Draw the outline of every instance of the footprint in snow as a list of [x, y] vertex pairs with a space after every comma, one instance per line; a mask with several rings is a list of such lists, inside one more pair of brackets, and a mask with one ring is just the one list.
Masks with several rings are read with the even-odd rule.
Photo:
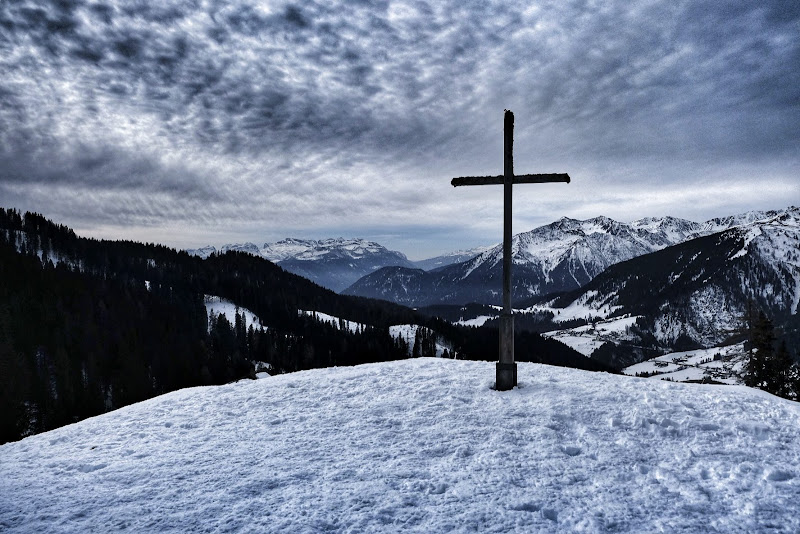
[[77, 470], [84, 473], [89, 473], [105, 468], [108, 464], [101, 463], [97, 464], [85, 464], [77, 466]]
[[511, 510], [518, 511], [531, 512], [535, 512], [540, 511], [541, 507], [535, 503], [531, 502], [524, 502], [520, 503], [510, 506]]
[[541, 513], [544, 518], [554, 522], [557, 522], [557, 518], [558, 516], [557, 511], [553, 509], [548, 508], [546, 509], [542, 509]]
[[781, 482], [793, 479], [795, 475], [791, 472], [777, 469], [772, 471], [767, 475], [766, 479], [773, 482]]

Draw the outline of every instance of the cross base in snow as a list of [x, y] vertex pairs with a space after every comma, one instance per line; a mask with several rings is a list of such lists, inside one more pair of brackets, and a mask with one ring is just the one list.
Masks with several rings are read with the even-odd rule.
[[514, 338], [513, 311], [511, 307], [511, 283], [512, 197], [512, 185], [526, 183], [552, 183], [557, 182], [570, 183], [569, 174], [535, 174], [515, 176], [513, 172], [513, 139], [514, 117], [510, 110], [505, 110], [504, 121], [504, 174], [500, 176], [482, 177], [462, 177], [452, 179], [451, 184], [454, 186], [504, 184], [503, 281], [503, 312], [500, 318], [499, 343], [499, 361], [496, 368], [496, 391], [508, 391], [517, 385], [517, 368], [514, 359]]

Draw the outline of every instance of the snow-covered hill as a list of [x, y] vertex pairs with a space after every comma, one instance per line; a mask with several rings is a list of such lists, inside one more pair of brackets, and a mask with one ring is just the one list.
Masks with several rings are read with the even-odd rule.
[[186, 389], [0, 447], [0, 528], [5, 532], [409, 532], [659, 532], [794, 533], [800, 531], [800, 406], [741, 386], [688, 385], [519, 363], [520, 387], [508, 392], [492, 391], [494, 363], [422, 359], [295, 373], [222, 386]]
[[[377, 243], [361, 239], [350, 239], [342, 238], [315, 240], [289, 238], [273, 243], [265, 243], [261, 248], [252, 243], [222, 245], [218, 252], [224, 253], [230, 250], [244, 252], [265, 258], [279, 265], [286, 270], [309, 279], [324, 287], [337, 291], [344, 289], [360, 278], [383, 267], [390, 266], [414, 267], [403, 253], [390, 250]], [[191, 249], [186, 252], [205, 258], [218, 250], [212, 245], [198, 249]]]

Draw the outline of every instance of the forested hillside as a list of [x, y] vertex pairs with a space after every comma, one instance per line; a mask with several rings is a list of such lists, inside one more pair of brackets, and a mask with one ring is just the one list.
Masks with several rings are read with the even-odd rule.
[[[418, 324], [433, 330], [451, 349], [448, 354], [464, 359], [495, 359], [497, 355], [497, 330], [459, 327], [388, 302], [338, 295], [260, 258], [236, 251], [203, 259], [159, 245], [80, 238], [65, 226], [54, 224], [40, 215], [0, 209], [0, 434], [2, 442], [49, 429], [182, 387], [223, 383], [253, 375], [253, 362], [268, 362], [276, 373], [336, 365], [349, 365], [406, 358], [412, 353], [406, 341], [390, 336], [389, 325]], [[607, 369], [557, 342], [522, 333], [518, 339], [518, 359], [593, 369]], [[227, 320], [223, 315], [209, 322], [203, 300], [205, 295], [220, 296], [258, 315], [264, 326]], [[299, 310], [322, 312], [365, 325], [353, 331], [319, 321]]]

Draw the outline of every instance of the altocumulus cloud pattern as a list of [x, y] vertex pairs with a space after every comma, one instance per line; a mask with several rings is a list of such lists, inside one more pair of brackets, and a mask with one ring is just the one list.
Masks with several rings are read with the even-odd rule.
[[[798, 161], [800, 78], [797, 34], [800, 9], [794, 3], [690, 2], [539, 2], [280, 2], [188, 0], [144, 1], [51, 0], [6, 2], [0, 9], [0, 194], [6, 204], [35, 209], [85, 228], [114, 224], [141, 227], [210, 223], [244, 233], [280, 221], [288, 228], [311, 228], [354, 221], [362, 228], [378, 228], [387, 218], [411, 232], [446, 226], [464, 210], [481, 213], [481, 198], [465, 196], [455, 199], [445, 185], [451, 175], [498, 173], [501, 109], [513, 108], [519, 120], [517, 134], [536, 173], [564, 167], [584, 175], [586, 216], [620, 201], [647, 198], [655, 186], [680, 189], [690, 182], [683, 167], [663, 164], [675, 160], [710, 166], [730, 185], [746, 184], [753, 167], [768, 162], [764, 201], [799, 194], [788, 172]], [[550, 209], [556, 217], [571, 209], [569, 193], [557, 193]], [[610, 179], [623, 185], [600, 190]]]

